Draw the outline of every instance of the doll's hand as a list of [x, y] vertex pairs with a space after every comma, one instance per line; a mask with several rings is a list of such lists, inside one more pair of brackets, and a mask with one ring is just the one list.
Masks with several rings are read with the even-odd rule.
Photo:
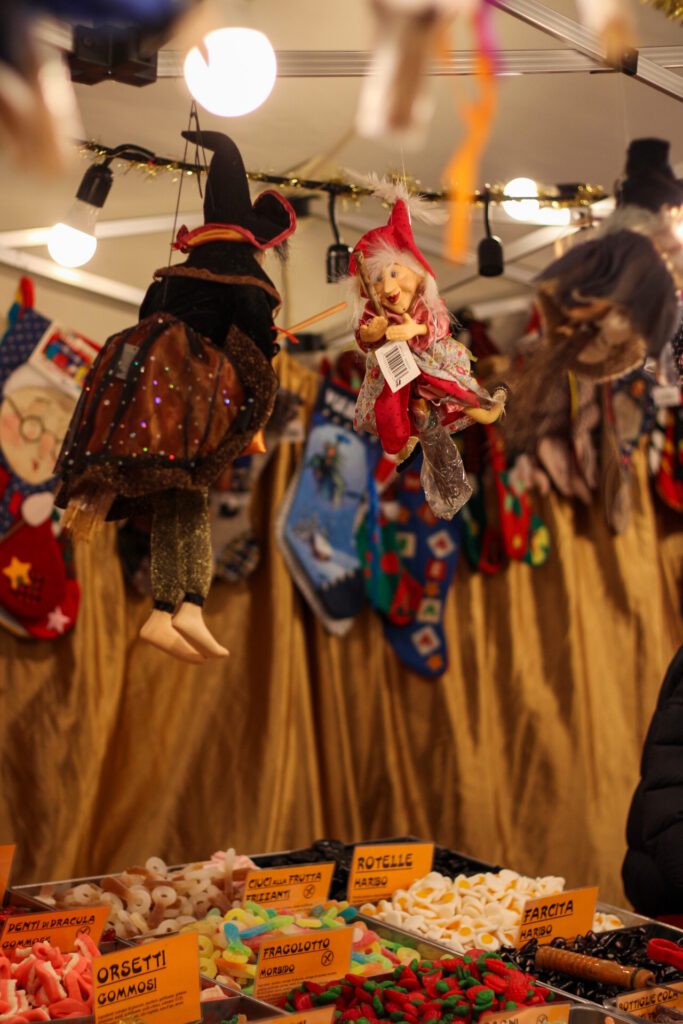
[[370, 322], [360, 327], [359, 333], [361, 341], [365, 344], [373, 344], [384, 338], [388, 325], [388, 320], [383, 316], [375, 316]]
[[416, 336], [426, 334], [428, 329], [426, 324], [419, 324], [407, 313], [403, 313], [403, 323], [390, 326], [386, 332], [387, 340], [394, 341], [407, 341]]

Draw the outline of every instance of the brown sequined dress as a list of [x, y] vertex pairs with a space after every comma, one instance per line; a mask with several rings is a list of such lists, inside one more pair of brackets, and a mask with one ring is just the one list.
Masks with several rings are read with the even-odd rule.
[[[265, 424], [272, 410], [278, 383], [269, 360], [258, 345], [234, 322], [221, 344], [195, 330], [189, 322], [162, 308], [108, 339], [90, 373], [58, 459], [57, 470], [63, 480], [56, 504], [80, 511], [83, 521], [121, 518], [152, 507], [154, 495], [173, 489], [205, 490]], [[200, 308], [202, 290], [217, 299], [222, 286], [267, 298], [270, 322], [280, 297], [265, 275], [220, 274], [204, 268], [185, 265], [156, 272], [157, 279], [172, 277], [174, 286], [196, 287], [195, 307]]]

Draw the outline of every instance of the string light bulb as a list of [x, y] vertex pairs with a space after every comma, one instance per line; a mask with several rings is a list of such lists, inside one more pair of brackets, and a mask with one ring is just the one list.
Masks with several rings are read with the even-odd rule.
[[47, 243], [49, 254], [55, 262], [64, 267], [75, 268], [88, 263], [94, 256], [97, 246], [95, 234], [95, 224], [112, 186], [114, 177], [107, 161], [93, 165], [86, 170], [78, 190], [75, 201], [64, 221], [54, 225], [49, 232]]
[[263, 104], [272, 91], [277, 75], [277, 60], [271, 43], [263, 33], [254, 29], [238, 27], [226, 27], [208, 33], [200, 46], [189, 51], [184, 64], [184, 77], [190, 93], [198, 103], [210, 113], [223, 117], [241, 116], [253, 111]]
[[512, 219], [522, 222], [543, 225], [568, 226], [571, 222], [571, 212], [568, 208], [550, 207], [542, 207], [538, 199], [539, 192], [538, 185], [534, 180], [529, 178], [520, 177], [511, 180], [505, 185], [504, 194], [512, 198], [503, 201], [502, 206], [505, 213]]

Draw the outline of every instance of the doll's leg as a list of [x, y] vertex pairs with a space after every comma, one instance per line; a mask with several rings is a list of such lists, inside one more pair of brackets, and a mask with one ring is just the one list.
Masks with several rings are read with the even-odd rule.
[[179, 513], [179, 545], [181, 560], [181, 582], [184, 595], [180, 607], [173, 620], [173, 625], [183, 637], [206, 657], [224, 657], [229, 654], [228, 650], [217, 642], [208, 629], [203, 617], [202, 609], [210, 588], [213, 573], [208, 498], [208, 490], [186, 490], [179, 493], [178, 503]]
[[152, 613], [143, 626], [140, 633], [141, 638], [174, 656], [194, 664], [202, 664], [204, 657], [182, 637], [172, 624], [172, 615], [183, 595], [181, 576], [181, 555], [179, 543], [179, 522], [178, 491], [170, 490], [155, 496], [151, 536], [151, 571], [154, 606]]
[[375, 417], [378, 435], [384, 450], [387, 454], [398, 454], [408, 441], [411, 433], [409, 410], [410, 392], [410, 386], [406, 385], [394, 394], [386, 383], [375, 404]]

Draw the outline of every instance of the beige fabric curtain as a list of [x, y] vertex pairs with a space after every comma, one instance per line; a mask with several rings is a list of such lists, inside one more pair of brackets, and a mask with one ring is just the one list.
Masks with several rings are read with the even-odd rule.
[[[599, 505], [588, 511], [552, 496], [540, 508], [554, 541], [550, 561], [540, 570], [516, 563], [494, 579], [472, 574], [461, 564], [445, 610], [451, 668], [437, 683], [404, 671], [385, 642], [378, 616], [366, 610], [343, 641], [328, 636], [307, 610], [274, 543], [272, 528], [283, 494], [300, 456], [299, 446], [283, 445], [275, 456], [258, 493], [257, 527], [264, 540], [263, 564], [248, 584], [214, 586], [207, 609], [211, 627], [233, 656], [198, 669], [173, 661], [135, 639], [149, 606], [124, 590], [112, 528], [77, 555], [84, 602], [76, 632], [59, 643], [30, 643], [0, 634], [0, 841], [20, 844], [14, 880], [28, 881], [103, 872], [158, 854], [177, 864], [231, 844], [244, 853], [292, 847], [324, 835], [350, 839], [413, 833], [525, 872], [563, 874], [570, 883], [600, 883], [603, 899], [623, 900], [619, 879], [627, 808], [636, 782], [642, 741], [666, 665], [683, 637], [676, 580], [683, 579], [683, 537], [678, 520], [653, 504], [642, 457], [637, 464], [632, 527], [620, 538], [610, 535]], [[318, 378], [284, 357], [278, 370], [284, 385], [298, 390], [311, 407]]]

